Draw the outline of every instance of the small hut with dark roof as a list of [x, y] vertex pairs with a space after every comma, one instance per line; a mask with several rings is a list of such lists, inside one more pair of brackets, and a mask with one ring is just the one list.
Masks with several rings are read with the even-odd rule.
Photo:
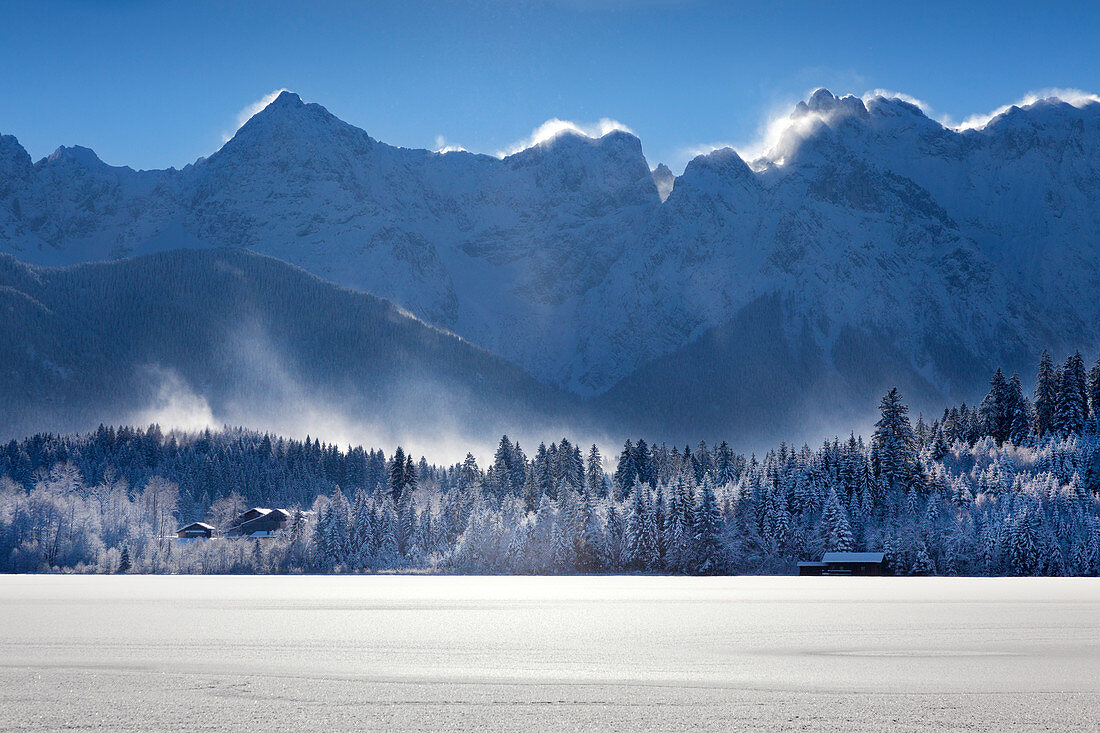
[[214, 526], [201, 522], [194, 522], [177, 530], [177, 538], [182, 539], [208, 539], [212, 537], [215, 530]]
[[876, 576], [889, 575], [883, 552], [830, 552], [823, 554], [821, 562], [799, 562], [798, 566], [800, 575], [839, 575]]

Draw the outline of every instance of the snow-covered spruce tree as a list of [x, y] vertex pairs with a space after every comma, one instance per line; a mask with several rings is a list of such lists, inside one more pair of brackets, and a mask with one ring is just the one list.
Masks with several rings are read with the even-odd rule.
[[1014, 411], [1009, 385], [999, 367], [990, 381], [990, 390], [982, 402], [979, 409], [985, 434], [991, 436], [999, 445], [1009, 439]]
[[401, 493], [405, 487], [406, 479], [406, 459], [404, 451], [399, 445], [395, 451], [393, 458], [390, 464], [389, 475], [389, 488], [392, 499], [396, 504], [400, 499]]
[[493, 479], [486, 481], [486, 491], [491, 496], [495, 496], [498, 500], [505, 495], [518, 493], [517, 487], [513, 486], [512, 480], [513, 476], [512, 465], [514, 448], [507, 435], [503, 435], [496, 451], [491, 468]]
[[1022, 445], [1027, 439], [1031, 431], [1031, 405], [1023, 393], [1021, 382], [1018, 373], [1014, 372], [1009, 384], [1009, 407], [1010, 413], [1009, 438], [1015, 445]]
[[935, 575], [935, 566], [929, 554], [928, 549], [925, 543], [922, 541], [917, 543], [914, 560], [910, 570], [910, 575]]
[[715, 574], [723, 571], [724, 565], [720, 536], [722, 527], [721, 517], [710, 479], [704, 479], [699, 502], [695, 508], [693, 524], [696, 572], [703, 574]]
[[1041, 438], [1045, 437], [1055, 429], [1055, 419], [1059, 379], [1049, 352], [1044, 350], [1041, 357], [1037, 375], [1034, 396], [1034, 420], [1033, 427], [1037, 436]]
[[602, 457], [597, 446], [593, 444], [590, 449], [588, 454], [585, 472], [585, 489], [587, 494], [593, 498], [599, 498], [607, 496], [607, 491], [602, 464]]
[[822, 530], [826, 551], [833, 552], [846, 552], [854, 549], [854, 540], [847, 513], [841, 504], [835, 491], [830, 491], [822, 519]]
[[1077, 435], [1083, 431], [1088, 418], [1088, 398], [1087, 379], [1082, 358], [1078, 351], [1069, 356], [1058, 374], [1058, 379], [1055, 404], [1054, 431], [1062, 436]]
[[647, 485], [639, 484], [634, 487], [634, 497], [627, 527], [627, 555], [626, 560], [631, 569], [646, 570], [656, 568], [659, 562], [659, 551], [656, 528]]
[[891, 490], [896, 491], [919, 487], [921, 470], [915, 450], [915, 443], [908, 415], [908, 407], [903, 404], [897, 388], [893, 388], [884, 396], [880, 405], [881, 418], [876, 422], [872, 443], [872, 463], [875, 477], [883, 482]]
[[131, 570], [133, 566], [128, 545], [124, 545], [121, 552], [121, 556], [117, 571], [119, 573], [126, 573]]
[[375, 547], [375, 530], [373, 520], [373, 506], [365, 490], [360, 488], [355, 495], [351, 516], [351, 524], [349, 534], [349, 564], [354, 567], [364, 567], [369, 566]]

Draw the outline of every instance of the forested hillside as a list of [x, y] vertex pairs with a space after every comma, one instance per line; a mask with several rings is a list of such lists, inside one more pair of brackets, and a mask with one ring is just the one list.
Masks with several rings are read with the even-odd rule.
[[46, 429], [59, 432], [88, 430], [100, 423], [162, 422], [186, 426], [254, 424], [301, 434], [322, 425], [332, 434], [376, 435], [395, 441], [414, 432], [426, 442], [458, 433], [472, 440], [493, 441], [503, 426], [538, 426], [551, 417], [557, 425], [565, 414], [576, 415], [577, 399], [535, 381], [521, 370], [451, 334], [425, 324], [384, 299], [335, 286], [276, 259], [239, 249], [172, 251], [124, 261], [57, 269], [32, 267], [0, 254], [0, 437], [9, 438]]
[[[726, 443], [680, 447], [627, 440], [616, 462], [606, 463], [595, 445], [584, 451], [566, 439], [529, 451], [505, 437], [484, 467], [471, 454], [460, 464], [439, 467], [397, 448], [389, 457], [378, 449], [341, 448], [314, 440], [296, 441], [242, 430], [164, 435], [159, 428], [108, 428], [80, 436], [37, 435], [0, 449], [0, 569], [7, 571], [288, 572], [407, 571], [533, 573], [642, 572], [669, 573], [789, 573], [800, 559], [817, 559], [823, 551], [882, 550], [896, 574], [1100, 575], [1100, 365], [1087, 372], [1079, 353], [1059, 367], [1044, 353], [1033, 401], [1023, 394], [1019, 378], [996, 373], [978, 407], [954, 406], [933, 421], [912, 421], [897, 389], [882, 397], [879, 420], [868, 443], [852, 435], [814, 448], [782, 445], [762, 456], [738, 454]], [[288, 507], [294, 519], [278, 537], [257, 540], [219, 538], [187, 544], [168, 537], [177, 526], [201, 518], [221, 528], [251, 505]]]

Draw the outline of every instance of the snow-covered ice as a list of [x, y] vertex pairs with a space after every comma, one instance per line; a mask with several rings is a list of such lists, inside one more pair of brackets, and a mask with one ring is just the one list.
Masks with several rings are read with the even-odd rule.
[[1093, 579], [960, 579], [346, 576], [338, 577], [15, 576], [0, 578], [0, 730], [117, 729], [128, 730], [297, 729], [724, 730], [915, 730], [1098, 729], [1100, 723], [1100, 584]]

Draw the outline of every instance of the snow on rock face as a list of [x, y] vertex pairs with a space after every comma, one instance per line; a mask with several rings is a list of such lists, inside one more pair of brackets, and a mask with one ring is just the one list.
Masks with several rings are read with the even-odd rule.
[[671, 170], [664, 163], [660, 163], [652, 172], [653, 180], [659, 195], [662, 202], [666, 200], [672, 191], [675, 181], [675, 177]]
[[839, 97], [822, 88], [797, 105], [773, 149], [750, 167], [731, 149], [695, 158], [678, 179], [664, 165], [651, 172], [636, 136], [617, 130], [597, 138], [566, 132], [502, 159], [459, 151], [443, 154], [388, 146], [287, 91], [248, 121], [220, 151], [180, 171], [136, 171], [108, 166], [85, 148], [66, 148], [34, 165], [12, 136], [0, 137], [0, 245], [26, 260], [54, 264], [93, 260], [175, 246], [245, 246], [281, 258], [343, 285], [383, 295], [431, 323], [454, 331], [546, 380], [583, 394], [599, 394], [648, 363], [733, 320], [750, 304], [775, 295], [783, 305], [784, 339], [809, 339], [841, 379], [851, 367], [843, 343], [853, 327], [887, 345], [891, 355], [944, 391], [971, 386], [974, 359], [1016, 362], [1044, 346], [1100, 344], [1100, 251], [1095, 247], [1100, 220], [1100, 105], [1046, 100], [1007, 110], [978, 129], [948, 130], [902, 99]]

